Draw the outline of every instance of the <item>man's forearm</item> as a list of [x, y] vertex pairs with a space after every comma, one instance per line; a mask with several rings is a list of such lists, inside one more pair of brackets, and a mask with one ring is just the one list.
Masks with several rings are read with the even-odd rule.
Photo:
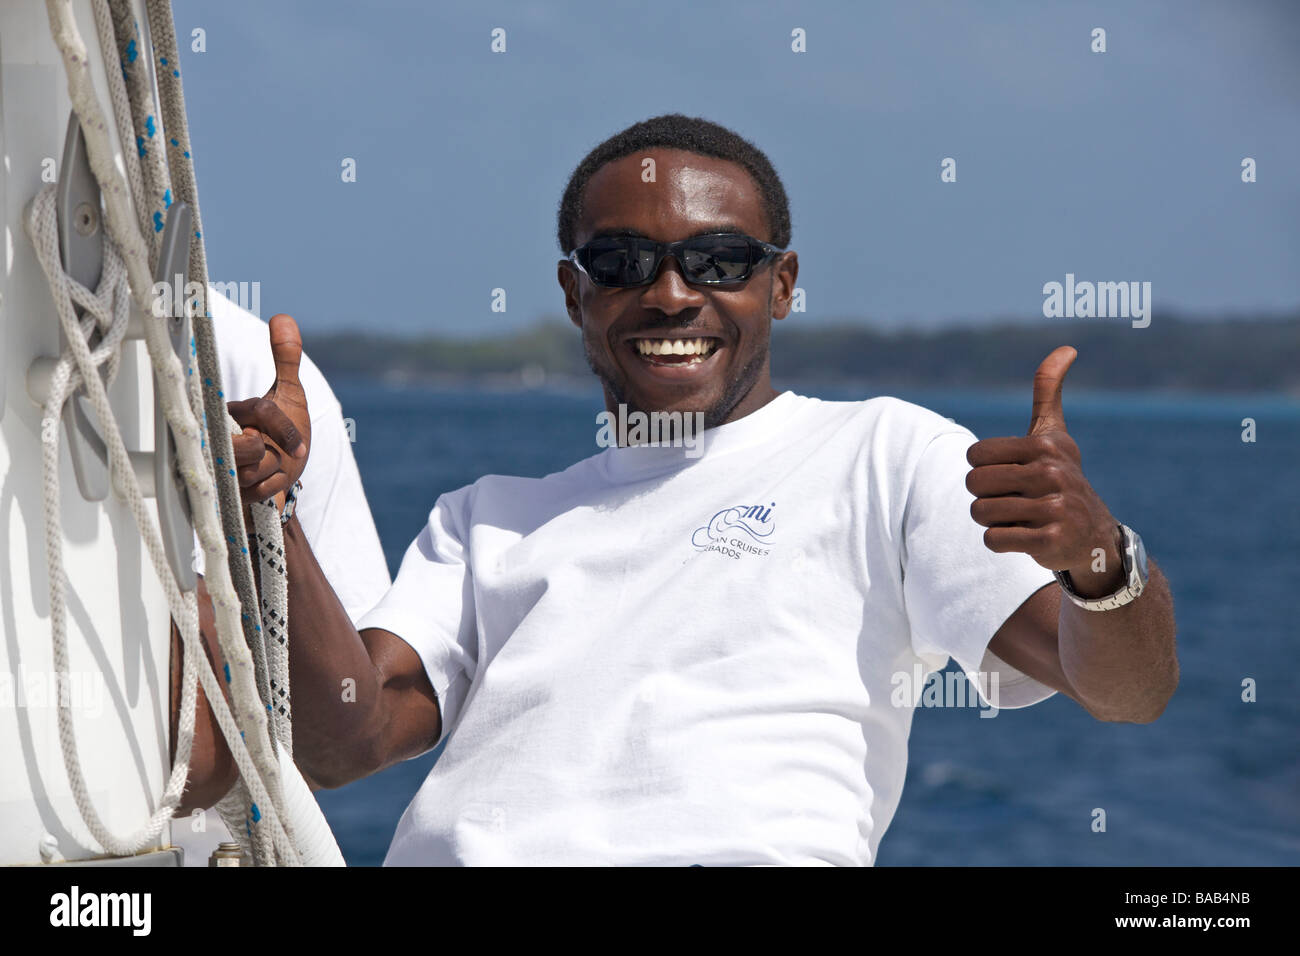
[[1060, 657], [1063, 671], [1088, 711], [1100, 720], [1147, 723], [1159, 717], [1178, 684], [1179, 671], [1175, 649], [1175, 628], [1172, 598], [1167, 581], [1155, 563], [1151, 561], [1149, 581], [1138, 599], [1120, 608], [1103, 611], [1092, 611], [1079, 607], [1063, 595], [1058, 628]]
[[381, 683], [364, 642], [313, 555], [296, 516], [284, 526], [288, 589], [290, 682], [295, 761], [312, 782], [325, 787], [335, 787], [368, 774], [378, 767], [379, 755], [374, 752]]

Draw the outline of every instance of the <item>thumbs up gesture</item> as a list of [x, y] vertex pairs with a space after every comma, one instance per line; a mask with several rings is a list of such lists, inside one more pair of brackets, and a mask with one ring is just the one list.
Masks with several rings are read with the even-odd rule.
[[299, 479], [306, 465], [311, 435], [311, 423], [304, 390], [298, 376], [302, 350], [301, 336], [294, 320], [289, 315], [277, 314], [270, 319], [270, 345], [276, 369], [276, 380], [264, 397], [228, 402], [229, 413], [244, 430], [232, 439], [241, 494], [246, 505], [281, 496]]
[[1102, 596], [1118, 590], [1124, 579], [1120, 550], [1122, 543], [1118, 523], [1083, 474], [1078, 446], [1067, 432], [1062, 405], [1063, 380], [1078, 352], [1063, 345], [1044, 358], [1034, 377], [1031, 423], [1026, 437], [996, 437], [975, 442], [966, 452], [970, 468], [965, 486], [976, 497], [970, 508], [973, 519], [986, 528], [984, 543], [992, 552], [1024, 552], [1048, 570], [1069, 571], [1075, 588], [1085, 596]]

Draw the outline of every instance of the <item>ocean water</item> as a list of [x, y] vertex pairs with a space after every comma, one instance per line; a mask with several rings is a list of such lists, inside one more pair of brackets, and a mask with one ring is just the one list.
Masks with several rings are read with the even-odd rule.
[[[1292, 663], [1300, 637], [1294, 600], [1300, 578], [1300, 403], [1275, 396], [1181, 396], [1077, 392], [1066, 388], [1066, 423], [1081, 448], [1085, 472], [1115, 515], [1141, 533], [1151, 555], [1171, 581], [1177, 618], [1181, 685], [1163, 716], [1151, 726], [1105, 724], [1060, 695], [1032, 707], [983, 720], [970, 708], [919, 708], [912, 729], [908, 773], [899, 809], [879, 848], [879, 865], [1300, 865], [1300, 702]], [[593, 453], [600, 391], [448, 391], [335, 380], [335, 390], [356, 428], [355, 452], [392, 574], [438, 495], [491, 472], [542, 476]], [[438, 751], [318, 797], [351, 866], [381, 863], [401, 813], [438, 758]], [[980, 437], [1024, 434], [1030, 403], [1025, 392], [890, 392], [957, 420]], [[777, 383], [822, 398], [852, 400], [873, 397], [869, 390]], [[1256, 442], [1241, 441], [1245, 417], [1256, 422]], [[1245, 679], [1255, 681], [1256, 702], [1242, 701]], [[1092, 830], [1096, 808], [1106, 811], [1106, 831]]]

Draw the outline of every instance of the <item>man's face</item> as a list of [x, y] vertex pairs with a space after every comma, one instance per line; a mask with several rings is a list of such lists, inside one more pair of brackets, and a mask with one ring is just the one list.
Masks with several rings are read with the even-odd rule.
[[[706, 428], [745, 416], [776, 396], [770, 384], [769, 351], [771, 320], [787, 315], [797, 275], [797, 258], [791, 251], [757, 268], [748, 280], [738, 285], [710, 286], [687, 284], [677, 261], [666, 255], [652, 284], [627, 289], [597, 287], [570, 262], [562, 261], [557, 269], [571, 320], [581, 328], [587, 361], [602, 382], [609, 411], [624, 403], [629, 411], [704, 412]], [[606, 164], [588, 181], [583, 213], [574, 237], [578, 247], [598, 235], [629, 232], [666, 243], [706, 233], [737, 232], [770, 242], [759, 190], [743, 166], [678, 150], [653, 149]], [[705, 356], [646, 353], [678, 341], [704, 340]], [[643, 161], [648, 157], [655, 160], [655, 182], [642, 182]]]

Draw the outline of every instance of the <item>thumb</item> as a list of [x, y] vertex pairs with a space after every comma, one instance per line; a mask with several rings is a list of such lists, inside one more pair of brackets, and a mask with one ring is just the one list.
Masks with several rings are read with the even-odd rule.
[[1071, 346], [1060, 346], [1045, 358], [1035, 373], [1033, 387], [1033, 402], [1030, 427], [1027, 434], [1031, 436], [1050, 431], [1066, 430], [1061, 398], [1065, 375], [1077, 356], [1077, 351]]
[[277, 390], [284, 385], [302, 387], [298, 376], [302, 350], [302, 343], [299, 330], [294, 320], [286, 314], [276, 314], [269, 319], [270, 335], [270, 345], [276, 370], [276, 380], [272, 390]]

